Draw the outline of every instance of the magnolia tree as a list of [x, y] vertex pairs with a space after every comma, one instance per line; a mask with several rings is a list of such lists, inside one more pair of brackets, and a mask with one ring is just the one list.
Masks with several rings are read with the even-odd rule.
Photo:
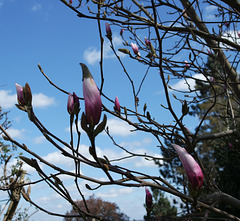
[[[240, 33], [237, 29], [240, 16], [240, 3], [236, 0], [229, 1], [221, 0], [217, 1], [211, 0], [201, 1], [195, 0], [131, 1], [71, 1], [59, 0], [59, 4], [63, 4], [81, 19], [95, 20], [99, 28], [99, 46], [101, 50], [99, 63], [100, 71], [93, 74], [85, 64], [81, 63], [83, 98], [58, 87], [48, 77], [43, 68], [39, 65], [40, 71], [53, 86], [64, 94], [68, 94], [67, 110], [70, 117], [70, 130], [71, 138], [70, 142], [54, 135], [54, 131], [49, 131], [39, 120], [34, 111], [30, 86], [26, 83], [24, 87], [16, 84], [18, 100], [17, 107], [28, 114], [29, 119], [36, 126], [46, 139], [66, 157], [75, 162], [75, 172], [68, 171], [42, 158], [31, 149], [15, 140], [2, 128], [5, 138], [26, 152], [32, 155], [32, 159], [22, 156], [21, 159], [36, 170], [41, 178], [41, 182], [45, 182], [63, 198], [73, 206], [78, 216], [83, 218], [90, 217], [104, 220], [104, 218], [91, 214], [86, 201], [78, 184], [78, 180], [86, 180], [89, 191], [104, 186], [117, 185], [125, 187], [151, 187], [173, 195], [187, 205], [189, 215], [200, 211], [205, 221], [212, 214], [234, 220], [240, 220], [240, 218], [218, 207], [219, 201], [240, 210], [239, 196], [229, 195], [218, 188], [215, 177], [211, 175], [211, 168], [203, 162], [200, 152], [202, 143], [207, 140], [217, 140], [229, 136], [238, 141], [240, 91], [239, 78], [237, 71], [239, 67]], [[126, 152], [127, 158], [142, 158], [170, 166], [174, 173], [183, 175], [184, 179], [177, 183], [179, 188], [163, 176], [155, 176], [138, 171], [123, 167], [118, 164], [121, 159], [110, 159], [106, 156], [98, 156], [96, 149], [97, 142], [96, 137], [101, 133], [106, 133], [114, 146]], [[141, 132], [152, 136], [158, 143], [157, 148], [168, 153], [168, 157], [157, 158], [151, 155], [131, 152], [128, 146], [122, 146], [117, 143], [106, 126], [108, 116], [112, 116], [126, 122], [134, 128], [133, 133]], [[122, 73], [129, 80], [131, 106], [125, 106], [119, 99], [108, 96], [105, 84], [105, 75], [103, 46], [104, 40], [110, 42], [110, 47], [120, 65]], [[158, 111], [154, 110], [152, 100], [147, 98], [141, 93], [148, 78], [158, 83], [163, 89], [163, 95], [159, 101]], [[223, 127], [219, 127], [214, 133], [200, 133], [202, 127], [209, 124], [208, 116], [216, 105], [220, 105], [224, 109], [218, 119], [229, 123]], [[191, 105], [197, 105], [207, 101], [209, 105], [204, 109], [195, 131], [189, 131], [187, 122]], [[61, 179], [60, 175], [65, 175], [73, 178], [77, 192], [85, 203], [86, 210], [82, 210], [74, 201]], [[106, 180], [99, 180], [93, 177], [81, 174], [80, 165], [87, 165], [105, 174]], [[81, 154], [79, 148], [81, 141], [80, 136], [88, 136], [90, 145], [89, 149], [92, 159]], [[136, 66], [145, 67], [146, 71], [140, 75], [129, 72], [125, 61], [130, 61]], [[202, 100], [199, 89], [191, 86], [196, 79], [203, 84], [210, 95]], [[146, 188], [146, 213], [150, 216], [153, 203], [151, 192]], [[210, 56], [220, 64], [221, 69], [207, 70], [205, 64]], [[122, 40], [122, 46], [118, 49], [114, 44], [112, 31], [113, 27], [118, 30]], [[63, 214], [57, 214], [41, 207], [31, 200], [31, 196], [22, 190], [24, 198], [42, 210], [56, 216], [66, 216]], [[187, 87], [183, 90], [169, 86], [177, 80], [184, 82]], [[56, 172], [48, 174], [40, 168], [39, 163], [45, 164]], [[101, 79], [100, 85], [96, 85], [93, 76], [99, 74]], [[239, 157], [239, 147], [235, 145], [232, 149]], [[156, 113], [168, 116], [163, 122]], [[82, 129], [87, 133], [82, 135], [78, 124], [80, 119]], [[157, 73], [154, 78], [149, 76], [151, 71]], [[76, 140], [73, 135], [75, 128], [78, 135]], [[225, 97], [220, 104], [219, 96]], [[85, 111], [79, 108], [85, 104]], [[211, 15], [215, 20], [206, 19]], [[176, 169], [173, 165], [180, 165]]]

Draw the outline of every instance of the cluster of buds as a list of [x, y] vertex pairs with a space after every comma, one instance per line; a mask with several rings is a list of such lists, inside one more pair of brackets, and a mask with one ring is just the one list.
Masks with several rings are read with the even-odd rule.
[[172, 144], [173, 147], [177, 153], [183, 165], [184, 169], [189, 181], [190, 185], [189, 184], [190, 190], [189, 188], [190, 192], [198, 192], [198, 191], [201, 187], [203, 185], [203, 181], [204, 179], [202, 171], [200, 167], [193, 157], [183, 148], [178, 145], [174, 144]]

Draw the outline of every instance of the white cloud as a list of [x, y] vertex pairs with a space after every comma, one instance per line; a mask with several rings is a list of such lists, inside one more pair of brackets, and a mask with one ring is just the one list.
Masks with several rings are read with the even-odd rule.
[[45, 142], [46, 138], [43, 136], [38, 136], [40, 137], [36, 137], [33, 139], [33, 143], [36, 144], [41, 144]]
[[32, 6], [31, 10], [33, 11], [37, 11], [42, 9], [42, 5], [38, 3], [36, 3]]
[[[16, 93], [14, 94], [13, 95], [11, 90], [0, 90], [0, 106], [5, 109], [14, 107], [14, 106], [17, 102], [17, 97]], [[49, 97], [41, 93], [37, 93], [39, 94], [33, 94], [32, 102], [34, 107], [37, 108], [43, 108], [52, 105], [56, 103], [54, 98], [53, 97]]]
[[50, 106], [56, 103], [54, 98], [53, 97], [49, 97], [41, 93], [37, 94], [33, 94], [32, 103], [34, 108], [43, 108], [49, 106]]
[[129, 194], [133, 192], [133, 188], [129, 187], [130, 188], [124, 187], [126, 188], [115, 188], [109, 189], [109, 191], [105, 193], [99, 191], [96, 195], [97, 195], [97, 197], [105, 198], [109, 197], [107, 198], [116, 198], [120, 196], [120, 195], [124, 195]]
[[50, 153], [43, 157], [43, 159], [53, 164], [58, 165], [64, 165], [68, 167], [73, 168], [74, 163], [73, 159], [70, 158], [65, 156], [59, 151], [55, 151], [55, 152]]
[[204, 11], [205, 13], [204, 12], [205, 16], [205, 19], [208, 20], [215, 20], [216, 18], [214, 12], [216, 12], [217, 8], [218, 7], [211, 5], [207, 5], [209, 6], [206, 6]]
[[10, 90], [0, 90], [0, 106], [5, 109], [10, 108], [14, 106], [17, 100], [17, 98], [16, 94], [11, 94], [12, 91]]
[[129, 130], [131, 130], [135, 129], [124, 121], [116, 119], [111, 118], [113, 119], [108, 119], [107, 124], [110, 134], [113, 135], [126, 136], [134, 134]]
[[[140, 157], [142, 158], [137, 158], [139, 159], [135, 161], [134, 166], [138, 168], [141, 167], [145, 167], [143, 168], [150, 167], [157, 167], [153, 160], [151, 159], [153, 158], [148, 158]], [[155, 154], [151, 153], [153, 154], [148, 154], [156, 158], [160, 158], [163, 157], [159, 154]]]
[[204, 75], [200, 74], [196, 74], [192, 76], [194, 77], [192, 78], [196, 78], [194, 79], [187, 79], [187, 81], [184, 79], [183, 79], [172, 85], [171, 84], [171, 88], [175, 89], [176, 90], [187, 91], [189, 90], [189, 86], [192, 90], [195, 88], [195, 79], [205, 80], [206, 78], [205, 79]]
[[[94, 47], [88, 47], [84, 52], [84, 58], [87, 62], [87, 63], [92, 65], [96, 63], [96, 62], [100, 60], [100, 56], [101, 52], [98, 48]], [[116, 56], [113, 53], [111, 48], [110, 47], [110, 42], [106, 39], [108, 41], [104, 41], [104, 47], [103, 51], [104, 55], [104, 58], [113, 58]], [[120, 36], [113, 35], [113, 45], [116, 47], [122, 45], [122, 40]], [[126, 56], [122, 53], [119, 53], [120, 56]]]
[[24, 135], [25, 129], [17, 130], [19, 129], [10, 128], [6, 130], [12, 138], [22, 138]]

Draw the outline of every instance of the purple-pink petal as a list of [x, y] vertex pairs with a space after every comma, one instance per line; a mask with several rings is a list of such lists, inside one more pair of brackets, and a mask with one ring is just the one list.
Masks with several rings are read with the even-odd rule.
[[146, 186], [145, 189], [146, 194], [145, 203], [147, 208], [151, 208], [152, 206], [152, 195]]
[[26, 103], [24, 99], [23, 91], [23, 87], [20, 85], [16, 83], [15, 84], [15, 85], [17, 93], [17, 99], [19, 104], [21, 105], [25, 105]]
[[85, 103], [85, 112], [87, 120], [89, 124], [93, 123], [94, 125], [98, 124], [101, 115], [102, 103], [99, 90], [98, 89], [93, 79], [94, 78], [84, 78], [83, 81], [83, 92]]
[[188, 177], [188, 179], [194, 189], [196, 189], [200, 188], [203, 184], [203, 175], [202, 171], [200, 167], [193, 157], [183, 148], [178, 145], [174, 144], [172, 144], [172, 145], [176, 151], [182, 163], [186, 173]]
[[118, 97], [116, 95], [115, 102], [114, 110], [119, 113], [120, 111], [120, 105]]
[[72, 94], [70, 93], [69, 93], [67, 105], [67, 110], [69, 114], [72, 114], [73, 113], [74, 105], [74, 99]]

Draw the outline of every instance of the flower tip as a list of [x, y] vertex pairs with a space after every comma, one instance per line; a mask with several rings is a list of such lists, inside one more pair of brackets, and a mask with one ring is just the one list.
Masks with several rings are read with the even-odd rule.
[[80, 63], [82, 70], [83, 77], [82, 80], [85, 78], [92, 78], [92, 76], [88, 68], [84, 63]]

